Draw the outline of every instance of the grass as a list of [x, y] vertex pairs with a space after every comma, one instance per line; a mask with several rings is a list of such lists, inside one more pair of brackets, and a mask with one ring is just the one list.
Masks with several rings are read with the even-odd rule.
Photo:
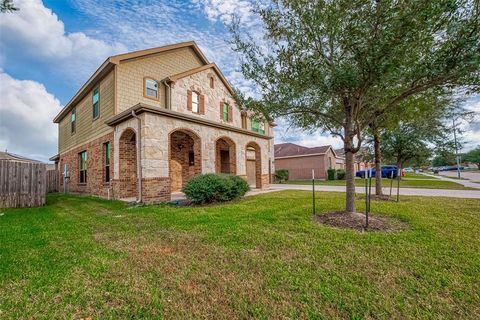
[[420, 179], [429, 179], [433, 180], [437, 179], [436, 177], [413, 172], [406, 172], [405, 174], [405, 178]]
[[[126, 208], [123, 203], [92, 198], [63, 195], [49, 195], [47, 206], [33, 209], [0, 209], [0, 319], [57, 319], [74, 318], [114, 319], [261, 318], [360, 319], [383, 318], [477, 319], [480, 312], [480, 200], [414, 197], [402, 197], [400, 203], [372, 202], [372, 211], [403, 220], [409, 224], [409, 229], [398, 233], [361, 233], [350, 230], [339, 230], [316, 223], [312, 218], [310, 192], [285, 191], [251, 197], [228, 204], [192, 208], [188, 207], [152, 206]], [[318, 212], [328, 212], [342, 209], [344, 196], [340, 193], [319, 193], [317, 205]], [[358, 201], [358, 210], [362, 210], [363, 201]]]
[[[400, 185], [401, 188], [417, 188], [440, 189], [447, 189], [470, 190], [475, 190], [472, 188], [463, 186], [463, 185], [454, 182], [435, 179], [411, 179], [407, 180], [401, 180]], [[346, 186], [346, 180], [318, 180], [314, 182], [316, 185], [337, 186]], [[307, 181], [291, 181], [285, 182], [288, 184], [310, 185], [312, 181]], [[365, 179], [357, 178], [355, 180], [355, 185], [358, 187], [363, 187], [365, 183]], [[382, 187], [390, 187], [391, 179], [382, 178]], [[393, 186], [396, 187], [397, 183], [397, 179], [393, 181]], [[372, 181], [372, 185], [374, 185], [374, 181]]]

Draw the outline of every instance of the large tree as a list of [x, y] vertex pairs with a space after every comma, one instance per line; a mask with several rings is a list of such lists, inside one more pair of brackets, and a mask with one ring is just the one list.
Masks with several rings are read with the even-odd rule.
[[[391, 112], [385, 113], [378, 118], [373, 120], [366, 134], [371, 137], [368, 141], [369, 147], [373, 150], [376, 173], [375, 186], [375, 194], [381, 196], [382, 192], [381, 166], [382, 162], [381, 141], [384, 136], [391, 138], [400, 131], [399, 122], [408, 123], [410, 127], [416, 123], [424, 124], [427, 118], [427, 126], [434, 129], [430, 131], [431, 135], [426, 137], [433, 139], [440, 136], [445, 137], [444, 132], [448, 131], [448, 126], [445, 125], [445, 117], [455, 111], [460, 112], [465, 110], [457, 103], [452, 103], [450, 91], [441, 89], [437, 90], [431, 90], [421, 95], [413, 96], [403, 101], [396, 109]], [[419, 149], [419, 154], [424, 154], [426, 150], [420, 151]], [[425, 134], [423, 134], [421, 139], [425, 139]], [[392, 143], [392, 141], [387, 142]]]
[[242, 54], [242, 74], [255, 83], [260, 93], [260, 99], [238, 99], [249, 108], [258, 110], [268, 117], [288, 117], [292, 124], [304, 129], [326, 131], [343, 139], [346, 162], [346, 211], [355, 212], [354, 157], [362, 145], [365, 131], [373, 121], [390, 112], [396, 112], [405, 99], [440, 88], [448, 89], [461, 85], [478, 84], [480, 58], [479, 2], [474, 0], [438, 0], [378, 1], [338, 0], [334, 1], [318, 0], [275, 0], [254, 10], [262, 20], [262, 29], [256, 29], [254, 36], [237, 23], [232, 28], [234, 49]]
[[415, 125], [406, 125], [402, 124], [396, 129], [391, 131], [387, 131], [382, 134], [382, 149], [385, 159], [395, 162], [400, 172], [406, 164], [411, 166], [420, 163], [425, 163], [432, 154], [432, 149], [429, 145], [430, 138], [434, 139], [427, 131], [420, 127]]
[[472, 163], [476, 164], [479, 170], [480, 170], [480, 146], [476, 146], [478, 147], [466, 153], [463, 157], [464, 160]]

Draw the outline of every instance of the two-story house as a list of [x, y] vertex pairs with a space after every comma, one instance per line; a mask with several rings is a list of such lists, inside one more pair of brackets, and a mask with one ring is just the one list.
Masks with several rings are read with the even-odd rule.
[[273, 148], [272, 125], [241, 110], [234, 102], [232, 87], [215, 64], [210, 63], [194, 42], [187, 42], [109, 57], [88, 80], [54, 119], [59, 129], [59, 154], [53, 158], [58, 164], [58, 168], [69, 179], [62, 179], [61, 189], [112, 198], [134, 198], [143, 202], [169, 201], [173, 192], [180, 191], [182, 187], [192, 176], [203, 173], [225, 173], [238, 175], [246, 179], [253, 188], [264, 188], [268, 185], [273, 169]]

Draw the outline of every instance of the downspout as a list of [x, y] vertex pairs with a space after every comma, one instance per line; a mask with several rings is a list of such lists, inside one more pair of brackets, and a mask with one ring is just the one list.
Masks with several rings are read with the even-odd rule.
[[138, 198], [137, 203], [141, 203], [142, 201], [142, 176], [141, 155], [141, 120], [136, 114], [134, 110], [133, 109], [131, 113], [133, 117], [137, 119], [137, 172], [137, 176]]
[[168, 98], [166, 100], [167, 105], [167, 109], [171, 109], [171, 86], [169, 85], [167, 80], [165, 80], [163, 81], [164, 85], [168, 88], [167, 95], [168, 93]]

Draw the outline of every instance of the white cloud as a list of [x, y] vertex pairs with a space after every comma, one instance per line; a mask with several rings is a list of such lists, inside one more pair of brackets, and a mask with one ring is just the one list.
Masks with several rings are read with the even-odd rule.
[[66, 73], [77, 78], [85, 78], [96, 69], [107, 56], [120, 52], [127, 51], [124, 45], [117, 43], [108, 44], [104, 41], [94, 39], [81, 32], [66, 33], [64, 24], [52, 10], [46, 8], [40, 0], [19, 0], [14, 3], [20, 10], [13, 13], [3, 14], [0, 20], [0, 31], [1, 35], [0, 48], [2, 55], [1, 63], [6, 66], [10, 59], [25, 59], [26, 62], [35, 61], [54, 63], [56, 68], [61, 64], [62, 74]]
[[335, 149], [343, 148], [343, 144], [342, 140], [338, 137], [334, 137], [326, 133], [316, 132], [309, 132], [305, 131], [289, 126], [288, 122], [284, 119], [277, 119], [277, 124], [278, 126], [274, 128], [275, 138], [275, 144], [288, 142], [297, 144], [308, 147], [315, 147], [327, 145], [331, 145]]
[[232, 22], [233, 15], [239, 18], [241, 23], [247, 23], [251, 22], [253, 14], [253, 7], [251, 1], [241, 0], [195, 0], [194, 2], [202, 6], [205, 13], [208, 18], [212, 21], [220, 20], [222, 22], [228, 24]]
[[57, 153], [57, 127], [52, 121], [53, 117], [58, 113], [61, 108], [60, 102], [50, 93], [48, 93], [43, 85], [35, 81], [14, 79], [6, 73], [0, 70], [0, 150], [4, 151], [6, 149], [14, 153], [40, 160], [47, 161], [48, 157]]
[[462, 128], [464, 131], [461, 138], [464, 140], [464, 147], [462, 151], [466, 152], [480, 145], [480, 95], [476, 95], [470, 99], [465, 102], [465, 107], [471, 111], [475, 112], [476, 114], [472, 122], [462, 125]]

